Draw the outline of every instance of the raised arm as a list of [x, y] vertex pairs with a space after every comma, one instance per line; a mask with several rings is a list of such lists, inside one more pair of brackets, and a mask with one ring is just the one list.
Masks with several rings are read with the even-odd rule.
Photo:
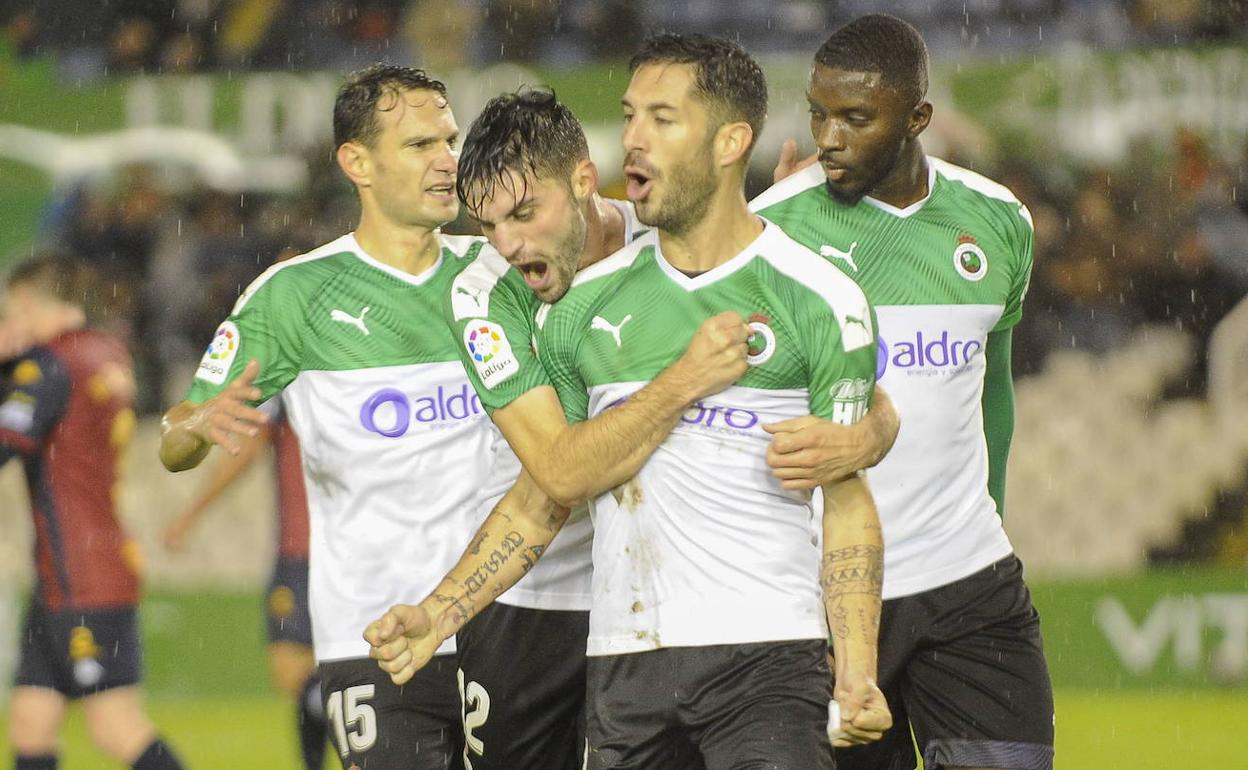
[[554, 387], [536, 387], [494, 414], [494, 419], [527, 470], [553, 500], [567, 507], [613, 488], [631, 479], [676, 425], [684, 411], [699, 400], [727, 388], [746, 372], [747, 340], [752, 332], [736, 312], [726, 312], [705, 320], [683, 355], [651, 382], [622, 403], [586, 421], [568, 424]]
[[499, 502], [471, 540], [463, 555], [430, 596], [417, 605], [396, 605], [365, 629], [364, 637], [372, 647], [370, 654], [398, 685], [405, 683], [430, 660], [443, 641], [458, 632], [467, 622], [531, 570], [567, 519], [569, 510], [554, 503], [523, 470], [514, 485]]

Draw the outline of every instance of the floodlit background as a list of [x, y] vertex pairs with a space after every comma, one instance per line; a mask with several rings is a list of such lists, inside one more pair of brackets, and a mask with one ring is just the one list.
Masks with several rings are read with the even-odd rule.
[[[157, 414], [182, 397], [203, 346], [241, 288], [282, 252], [302, 252], [352, 228], [358, 208], [331, 160], [329, 113], [343, 72], [379, 60], [423, 66], [448, 83], [459, 124], [465, 130], [486, 98], [522, 84], [549, 84], [582, 117], [609, 194], [621, 195], [618, 100], [628, 79], [626, 60], [646, 31], [658, 28], [732, 34], [760, 57], [772, 85], [769, 122], [756, 154], [751, 194], [765, 188], [782, 139], [793, 135], [811, 149], [802, 92], [812, 52], [837, 25], [862, 12], [889, 10], [919, 26], [931, 46], [934, 123], [924, 138], [928, 151], [1004, 182], [1029, 206], [1036, 222], [1036, 266], [1025, 315], [1014, 336], [1019, 419], [1009, 471], [1005, 524], [1025, 565], [1042, 620], [1057, 698], [1058, 768], [1248, 767], [1242, 726], [1248, 722], [1248, 304], [1248, 19], [1243, 0], [770, 0], [112, 0], [0, 1], [0, 270], [41, 246], [58, 245], [95, 262], [116, 288], [112, 324], [131, 344], [139, 368], [142, 420], [130, 461], [123, 516], [147, 555], [147, 685], [156, 719], [192, 768], [296, 768], [293, 715], [269, 688], [263, 660], [262, 591], [273, 555], [273, 490], [268, 467], [257, 467], [202, 525], [186, 554], [164, 553], [159, 532], [201, 481], [197, 473], [166, 475], [156, 460]], [[0, 711], [11, 677], [17, 629], [30, 578], [30, 522], [19, 467], [0, 471]], [[62, 768], [112, 768], [87, 746], [81, 723], [73, 723]]]

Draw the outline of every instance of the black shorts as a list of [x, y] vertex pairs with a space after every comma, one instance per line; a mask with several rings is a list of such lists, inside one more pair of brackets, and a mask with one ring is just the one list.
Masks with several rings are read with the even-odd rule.
[[275, 565], [266, 594], [265, 609], [269, 642], [289, 642], [308, 646], [312, 645], [311, 625], [308, 600], [308, 560], [280, 557]]
[[401, 688], [393, 683], [371, 658], [324, 661], [319, 664], [322, 697], [330, 736], [346, 768], [356, 767], [371, 770], [461, 770], [462, 737], [454, 655], [438, 655]]
[[588, 658], [587, 726], [589, 770], [829, 770], [835, 766], [827, 733], [828, 705], [831, 699], [831, 682], [823, 639], [750, 644], [676, 648]]
[[494, 602], [475, 617], [457, 636], [461, 693], [464, 703], [465, 760], [475, 770], [580, 770], [583, 760], [588, 612], [528, 609]]
[[20, 656], [14, 685], [50, 688], [69, 698], [81, 698], [112, 688], [138, 684], [142, 673], [142, 651], [135, 608], [131, 606], [99, 610], [61, 610], [52, 612], [35, 601], [28, 607], [20, 645]]
[[881, 741], [859, 748], [836, 751], [839, 770], [911, 770], [917, 764], [908, 724], [912, 727], [927, 770], [945, 767], [987, 767], [1023, 770], [1051, 770], [1053, 764], [1054, 704], [1037, 614], [1024, 581], [1021, 562], [1013, 554], [973, 575], [929, 591], [884, 601], [880, 634], [879, 683], [889, 703], [895, 725]]

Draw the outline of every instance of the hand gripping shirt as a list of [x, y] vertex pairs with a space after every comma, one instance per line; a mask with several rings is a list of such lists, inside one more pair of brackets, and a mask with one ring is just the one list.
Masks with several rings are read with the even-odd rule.
[[849, 207], [838, 202], [827, 192], [822, 168], [814, 165], [778, 183], [751, 203], [751, 208], [778, 224], [786, 233], [844, 270], [859, 283], [879, 315], [878, 379], [893, 400], [902, 422], [893, 450], [867, 475], [880, 513], [884, 538], [884, 599], [909, 595], [945, 585], [988, 566], [1012, 552], [990, 491], [990, 478], [998, 478], [1005, 468], [991, 466], [988, 445], [991, 430], [999, 444], [1008, 440], [1008, 429], [996, 425], [982, 407], [988, 334], [1012, 328], [1019, 320], [1032, 265], [1032, 221], [1026, 209], [1005, 187], [954, 165], [929, 157], [929, 197], [902, 210], [868, 197]]
[[585, 420], [620, 404], [680, 357], [705, 318], [732, 309], [752, 326], [748, 372], [732, 387], [693, 406], [634, 478], [593, 501], [593, 593], [588, 654], [605, 655], [674, 647], [825, 638], [826, 629], [818, 579], [820, 554], [814, 535], [816, 515], [808, 493], [784, 491], [764, 460], [770, 438], [761, 425], [810, 413], [850, 424], [867, 410], [872, 392], [876, 344], [873, 315], [860, 289], [840, 271], [769, 224], [756, 240], [728, 262], [691, 279], [671, 266], [662, 256], [657, 232], [647, 233], [619, 252], [580, 273], [565, 299], [539, 312], [538, 351], [560, 395], [569, 421]]
[[[369, 654], [362, 630], [395, 602], [415, 602], [428, 595], [457, 560], [482, 519], [482, 501], [505, 490], [495, 467], [504, 444], [473, 393], [442, 315], [442, 298], [485, 241], [440, 235], [441, 253], [435, 265], [420, 275], [411, 275], [370, 258], [350, 234], [303, 255], [272, 266], [245, 291], [205, 352], [188, 398], [203, 403], [240, 375], [249, 359], [258, 359], [261, 371], [255, 382], [265, 401], [280, 391], [301, 445], [310, 519], [309, 598], [317, 660], [356, 658]], [[439, 652], [454, 651], [453, 638]]]

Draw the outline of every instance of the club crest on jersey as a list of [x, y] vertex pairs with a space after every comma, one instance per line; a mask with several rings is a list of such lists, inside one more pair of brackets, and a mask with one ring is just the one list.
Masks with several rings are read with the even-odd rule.
[[968, 234], [963, 234], [958, 238], [958, 242], [953, 255], [953, 261], [955, 268], [962, 277], [968, 281], [977, 282], [984, 278], [988, 270], [988, 261], [984, 251], [978, 245], [974, 237]]
[[464, 329], [464, 344], [483, 384], [491, 389], [519, 371], [519, 363], [514, 354], [504, 331], [500, 325], [484, 319], [477, 319], [469, 322]]
[[227, 320], [220, 325], [202, 357], [195, 377], [217, 385], [223, 384], [237, 355], [241, 340], [239, 330], [233, 322]]
[[776, 349], [776, 337], [769, 325], [769, 317], [756, 313], [749, 316], [748, 325], [754, 332], [747, 341], [747, 364], [754, 366], [762, 365], [772, 357]]

